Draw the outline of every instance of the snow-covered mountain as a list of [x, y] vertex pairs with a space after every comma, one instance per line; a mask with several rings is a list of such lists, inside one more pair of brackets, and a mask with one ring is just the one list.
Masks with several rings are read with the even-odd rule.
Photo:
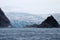
[[44, 19], [40, 16], [30, 14], [26, 13], [19, 13], [9, 12], [11, 13], [7, 13], [8, 18], [9, 18], [13, 26], [14, 27], [18, 27], [16, 28], [20, 27], [24, 27], [28, 25], [36, 24], [40, 24], [43, 20]]

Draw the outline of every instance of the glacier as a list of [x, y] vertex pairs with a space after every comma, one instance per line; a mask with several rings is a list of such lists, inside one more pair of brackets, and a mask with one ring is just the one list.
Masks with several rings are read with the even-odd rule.
[[6, 13], [6, 14], [8, 17], [10, 21], [13, 26], [13, 28], [18, 28], [27, 27], [25, 26], [35, 24], [39, 24], [45, 19], [41, 17], [41, 16], [29, 14], [27, 13], [15, 13], [17, 12], [13, 13], [15, 12], [9, 12], [11, 13]]

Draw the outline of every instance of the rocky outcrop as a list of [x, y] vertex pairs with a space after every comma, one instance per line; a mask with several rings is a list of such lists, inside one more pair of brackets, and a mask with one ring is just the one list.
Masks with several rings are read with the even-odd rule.
[[0, 28], [10, 27], [9, 26], [11, 25], [9, 20], [4, 13], [0, 7]]

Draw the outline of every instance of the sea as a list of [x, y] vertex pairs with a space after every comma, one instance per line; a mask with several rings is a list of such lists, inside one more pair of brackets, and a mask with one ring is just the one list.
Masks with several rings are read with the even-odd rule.
[[60, 40], [60, 28], [0, 28], [0, 40]]

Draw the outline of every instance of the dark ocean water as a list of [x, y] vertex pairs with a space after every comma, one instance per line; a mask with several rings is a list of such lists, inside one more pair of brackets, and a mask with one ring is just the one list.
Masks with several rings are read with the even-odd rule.
[[60, 40], [60, 28], [0, 28], [0, 40]]

